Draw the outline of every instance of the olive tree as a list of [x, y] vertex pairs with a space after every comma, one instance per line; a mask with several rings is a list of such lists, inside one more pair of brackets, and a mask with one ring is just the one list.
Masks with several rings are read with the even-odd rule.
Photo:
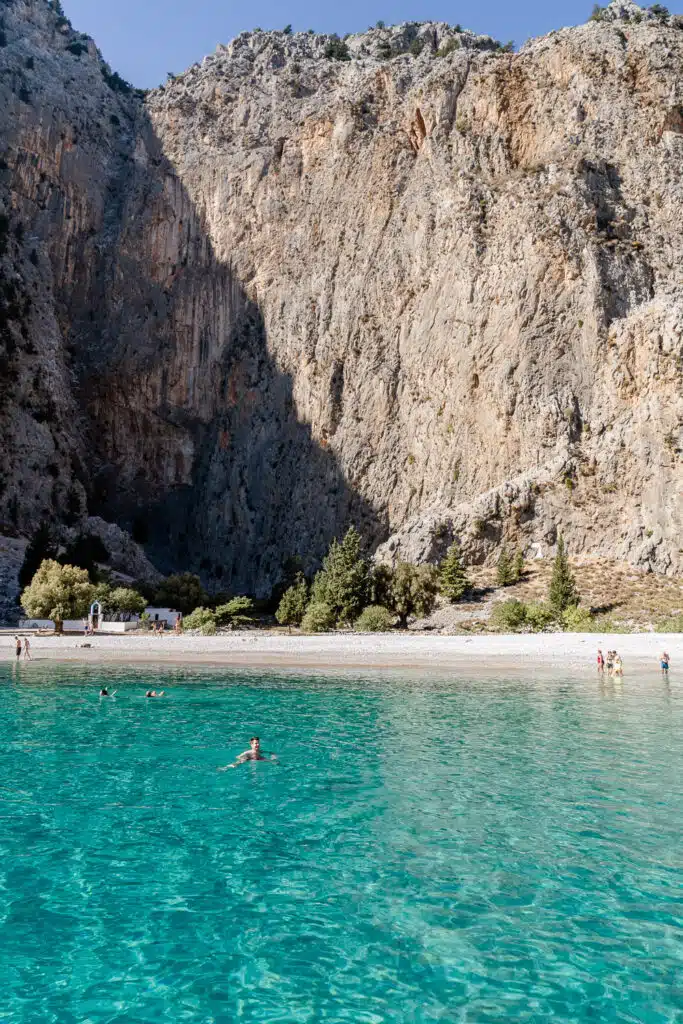
[[54, 621], [56, 633], [63, 633], [63, 623], [66, 619], [82, 617], [88, 613], [95, 588], [90, 582], [87, 570], [81, 569], [71, 565], [62, 565], [51, 559], [46, 559], [41, 564], [31, 582], [22, 593], [21, 604], [27, 615], [32, 618], [46, 618]]

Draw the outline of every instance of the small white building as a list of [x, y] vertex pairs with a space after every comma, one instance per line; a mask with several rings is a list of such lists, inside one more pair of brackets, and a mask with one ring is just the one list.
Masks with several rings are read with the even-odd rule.
[[175, 624], [178, 615], [182, 621], [182, 615], [176, 610], [170, 608], [152, 607], [150, 606], [145, 609], [145, 614], [149, 616], [149, 620], [153, 623], [164, 622], [168, 627], [172, 628]]
[[[95, 633], [105, 634], [122, 633], [138, 629], [140, 625], [140, 616], [132, 615], [126, 620], [105, 618], [100, 602], [95, 601], [91, 606], [87, 619], [64, 621], [63, 626], [64, 632], [81, 632], [85, 633], [88, 626]], [[173, 628], [178, 617], [182, 618], [179, 612], [171, 608], [147, 607], [146, 614], [150, 623], [154, 624], [163, 623], [165, 628]], [[54, 621], [45, 619], [22, 619], [19, 624], [20, 629], [54, 629]]]

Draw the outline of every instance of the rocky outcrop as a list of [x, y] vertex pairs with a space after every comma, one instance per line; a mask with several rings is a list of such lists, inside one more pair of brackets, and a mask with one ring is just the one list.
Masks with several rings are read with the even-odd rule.
[[0, 189], [8, 221], [2, 266], [5, 295], [0, 517], [25, 536], [47, 517], [73, 528], [93, 514], [129, 530], [159, 569], [196, 568], [211, 586], [267, 593], [291, 554], [315, 564], [333, 534], [354, 520], [383, 557], [432, 557], [455, 535], [476, 561], [491, 558], [502, 539], [549, 549], [562, 529], [573, 552], [619, 557], [664, 572], [680, 572], [683, 432], [680, 160], [683, 152], [682, 33], [675, 23], [615, 2], [595, 21], [530, 42], [513, 55], [491, 40], [436, 23], [375, 30], [340, 42], [313, 35], [246, 33], [144, 99], [128, 91], [103, 66], [93, 43], [76, 35], [40, 0], [16, 0], [1, 7], [6, 45], [0, 49]]

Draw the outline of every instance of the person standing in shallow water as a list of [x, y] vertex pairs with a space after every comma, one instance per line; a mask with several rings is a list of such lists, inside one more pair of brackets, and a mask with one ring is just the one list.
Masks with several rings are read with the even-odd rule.
[[599, 675], [604, 675], [605, 664], [604, 657], [601, 650], [598, 648], [597, 657], [597, 670]]
[[24, 637], [24, 648], [23, 652], [25, 660], [32, 660], [31, 656], [31, 652], [30, 643], [28, 637]]
[[22, 642], [20, 636], [15, 636], [15, 650], [17, 662], [21, 658], [22, 652]]
[[660, 659], [660, 665], [662, 677], [668, 678], [668, 676], [670, 661], [669, 654], [666, 652], [662, 652]]

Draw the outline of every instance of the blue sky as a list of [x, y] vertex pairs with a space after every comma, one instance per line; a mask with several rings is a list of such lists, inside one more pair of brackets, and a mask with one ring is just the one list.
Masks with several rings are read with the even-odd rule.
[[[281, 28], [290, 22], [295, 30], [345, 33], [363, 30], [381, 18], [388, 24], [409, 20], [442, 20], [520, 44], [530, 37], [586, 20], [592, 8], [592, 0], [516, 0], [480, 0], [475, 4], [443, 0], [349, 0], [342, 4], [321, 5], [310, 0], [291, 0], [285, 5], [269, 0], [236, 3], [232, 0], [144, 0], [62, 0], [65, 11], [77, 29], [93, 36], [111, 66], [138, 87], [152, 87], [164, 80], [168, 71], [178, 73], [242, 31], [254, 28]], [[683, 0], [668, 5], [672, 13], [683, 13]]]

